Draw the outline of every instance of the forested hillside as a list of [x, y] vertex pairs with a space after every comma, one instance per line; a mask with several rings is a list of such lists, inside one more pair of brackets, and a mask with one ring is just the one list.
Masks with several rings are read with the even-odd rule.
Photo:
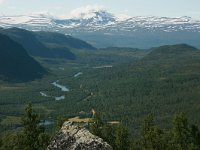
[[200, 65], [200, 51], [190, 46], [182, 44], [182, 45], [167, 46], [151, 49], [150, 53], [139, 61], [132, 63], [124, 64], [111, 68], [106, 68], [99, 70], [92, 71], [86, 75], [79, 78], [80, 82], [83, 88], [90, 89], [94, 96], [93, 96], [86, 102], [81, 102], [82, 107], [91, 108], [96, 108], [96, 109], [104, 112], [106, 118], [119, 120], [128, 125], [134, 126], [138, 129], [138, 123], [143, 116], [149, 113], [152, 113], [159, 117], [157, 121], [161, 124], [166, 126], [166, 121], [170, 119], [170, 116], [176, 112], [186, 112], [194, 122], [200, 123], [199, 117], [199, 100], [200, 94], [199, 90], [200, 78], [200, 73], [199, 69]]
[[4, 35], [0, 34], [0, 78], [1, 80], [16, 81], [26, 81], [33, 80], [39, 78], [40, 78], [46, 74], [47, 72], [42, 66], [31, 57], [27, 54], [26, 50], [19, 44], [12, 40], [8, 37]]
[[39, 40], [43, 43], [48, 46], [53, 45], [61, 46], [66, 47], [70, 49], [72, 48], [73, 49], [82, 49], [95, 50], [96, 48], [84, 41], [73, 37], [69, 35], [65, 35], [60, 33], [52, 32], [47, 32], [42, 31], [38, 32], [34, 32], [34, 33]]
[[[46, 126], [49, 132], [53, 132], [57, 116], [66, 118], [78, 119], [75, 117], [86, 118], [90, 118], [92, 109], [102, 113], [102, 117], [105, 122], [118, 123], [120, 122], [128, 127], [130, 136], [136, 138], [140, 136], [141, 123], [144, 117], [150, 113], [157, 117], [155, 121], [161, 128], [168, 130], [171, 129], [170, 121], [173, 115], [180, 112], [187, 114], [190, 123], [200, 125], [199, 115], [200, 111], [199, 107], [200, 87], [200, 51], [192, 46], [181, 44], [178, 45], [164, 46], [147, 50], [141, 50], [129, 48], [113, 48], [101, 49], [93, 51], [89, 50], [73, 50], [78, 59], [65, 61], [61, 59], [38, 59], [39, 62], [49, 69], [51, 74], [40, 80], [37, 80], [28, 84], [13, 84], [3, 85], [0, 89], [0, 106], [1, 132], [21, 127], [19, 121], [22, 115], [25, 104], [31, 101], [35, 109], [40, 115], [42, 120], [51, 122]], [[59, 87], [54, 86], [59, 84]], [[19, 107], [12, 107], [17, 105]]]
[[11, 28], [9, 29], [0, 29], [0, 33], [4, 34], [8, 36], [15, 41], [19, 43], [26, 49], [29, 54], [29, 55], [38, 57], [47, 58], [59, 58], [72, 60], [76, 58], [75, 54], [71, 52], [71, 49], [96, 49], [89, 44], [81, 40], [77, 39], [74, 38], [70, 36], [66, 36], [62, 34], [47, 32], [36, 32], [28, 31], [23, 29], [15, 28]]

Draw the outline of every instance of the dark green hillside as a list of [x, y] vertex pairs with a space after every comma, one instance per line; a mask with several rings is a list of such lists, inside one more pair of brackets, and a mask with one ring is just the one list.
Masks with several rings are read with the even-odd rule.
[[[163, 60], [172, 59], [176, 59], [178, 61], [182, 60], [183, 58], [192, 60], [193, 57], [195, 57], [196, 52], [198, 56], [199, 52], [199, 50], [189, 45], [185, 44], [178, 44], [180, 45], [176, 45], [170, 46], [172, 45], [162, 46], [157, 48], [153, 48], [152, 51], [144, 60], [151, 60], [155, 61], [154, 57], [155, 59], [156, 57], [156, 60], [162, 61], [163, 58]], [[183, 61], [185, 61], [184, 59]]]
[[12, 39], [21, 44], [26, 49], [29, 54], [33, 56], [49, 57], [51, 56], [50, 52], [48, 55], [48, 49], [40, 42], [39, 42], [31, 31], [23, 30], [25, 29], [13, 28], [9, 28], [11, 29], [7, 29], [1, 30], [1, 33], [5, 34], [11, 38]]
[[[148, 50], [140, 51], [136, 49], [116, 48], [99, 49], [94, 51], [82, 50], [74, 50], [77, 56], [76, 61], [65, 61], [58, 59], [39, 59], [45, 66], [51, 70], [51, 75], [44, 78], [27, 84], [13, 85], [3, 85], [0, 88], [0, 106], [1, 132], [10, 129], [16, 128], [17, 124], [10, 126], [10, 121], [14, 120], [22, 115], [23, 109], [27, 101], [31, 101], [33, 105], [43, 118], [55, 120], [59, 116], [63, 116], [66, 118], [70, 118], [78, 116], [83, 117], [91, 117], [91, 109], [95, 109], [97, 112], [101, 112], [105, 121], [121, 121], [128, 126], [132, 135], [136, 136], [140, 127], [142, 118], [152, 112], [157, 118], [156, 122], [165, 127], [170, 127], [169, 122], [172, 118], [173, 114], [180, 112], [185, 112], [192, 123], [200, 125], [200, 103], [199, 99], [200, 95], [200, 51], [188, 45], [181, 44], [181, 45], [164, 46]], [[59, 80], [59, 84], [63, 85], [69, 88], [69, 92], [65, 92], [54, 86], [51, 83]], [[57, 101], [54, 99], [58, 96], [65, 96], [65, 100]], [[40, 92], [44, 92], [48, 96], [42, 96]], [[76, 77], [74, 76], [78, 73], [82, 73]], [[51, 125], [49, 128], [53, 128]]]
[[22, 29], [16, 28], [12, 28], [8, 29], [1, 29], [0, 32], [7, 35], [12, 39], [19, 43], [26, 49], [29, 54], [30, 55], [39, 57], [50, 58], [60, 58], [71, 59], [75, 59], [75, 56], [68, 48], [64, 47], [60, 47], [56, 46], [52, 47], [46, 47], [43, 43], [38, 40], [33, 32]]
[[0, 78], [5, 80], [24, 81], [33, 80], [37, 78], [41, 78], [43, 75], [47, 73], [44, 68], [31, 57], [27, 54], [26, 50], [20, 45], [8, 37], [4, 35], [0, 34]]
[[87, 102], [81, 101], [82, 106], [89, 109], [94, 108], [105, 113], [106, 118], [110, 120], [120, 120], [132, 127], [137, 127], [138, 124], [143, 116], [149, 113], [152, 113], [159, 117], [158, 122], [165, 126], [165, 121], [169, 121], [171, 115], [177, 112], [186, 112], [194, 122], [200, 123], [199, 115], [200, 113], [200, 103], [199, 99], [200, 95], [200, 51], [190, 46], [182, 44], [182, 45], [165, 46], [152, 49], [152, 52], [138, 62], [120, 65], [115, 67], [96, 70], [89, 73], [86, 79], [86, 74], [81, 81], [82, 86], [91, 91], [95, 95]]
[[74, 38], [71, 36], [58, 33], [52, 32], [46, 32], [40, 31], [42, 32], [35, 32], [37, 38], [42, 42], [48, 45], [49, 44], [60, 45], [64, 46], [68, 48], [79, 49], [85, 49], [92, 50], [96, 49], [96, 48], [84, 41], [79, 39]]
[[[88, 113], [85, 114], [90, 114], [91, 108], [86, 99], [90, 100], [91, 91], [92, 89], [86, 89], [85, 85], [81, 90], [80, 85], [85, 82], [84, 80], [91, 75], [90, 72], [91, 70], [95, 72], [99, 70], [94, 68], [100, 66], [112, 65], [114, 66], [121, 63], [137, 61], [146, 55], [148, 51], [130, 50], [125, 50], [124, 51], [122, 47], [120, 51], [115, 49], [111, 50], [107, 49], [102, 50], [74, 50], [75, 54], [77, 55], [77, 59], [72, 61], [66, 61], [62, 59], [49, 59], [37, 58], [45, 67], [49, 69], [51, 73], [40, 80], [36, 80], [32, 82], [16, 84], [10, 83], [2, 83], [0, 87], [0, 133], [13, 129], [17, 128], [19, 125], [19, 117], [21, 117], [23, 113], [24, 107], [27, 103], [31, 101], [37, 112], [45, 119], [52, 118], [52, 120], [56, 120], [59, 115], [67, 117], [78, 116], [80, 111], [84, 111]], [[60, 80], [59, 84], [64, 85], [71, 91], [67, 92], [60, 91], [60, 88], [54, 87], [51, 83], [56, 81]], [[65, 100], [57, 101], [56, 102], [55, 97], [65, 95]], [[83, 72], [83, 74], [75, 78], [74, 75], [79, 72]], [[42, 96], [40, 92], [43, 92], [48, 95], [48, 97]], [[97, 73], [97, 77], [101, 80], [101, 79]], [[89, 81], [91, 85], [95, 83]], [[51, 125], [49, 128], [53, 129]]]

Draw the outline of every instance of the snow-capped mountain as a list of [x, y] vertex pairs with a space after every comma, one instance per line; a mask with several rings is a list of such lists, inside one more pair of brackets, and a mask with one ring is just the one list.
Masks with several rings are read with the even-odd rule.
[[191, 18], [186, 16], [177, 18], [159, 17], [152, 16], [148, 17], [139, 16], [131, 17], [126, 16], [122, 18], [122, 15], [118, 16], [114, 15], [115, 14], [110, 13], [103, 9], [99, 10], [92, 9], [85, 12], [80, 12], [76, 13], [76, 11], [72, 13], [72, 17], [65, 18], [61, 18], [53, 16], [47, 13], [45, 14], [33, 14], [29, 15], [11, 16], [0, 16], [0, 27], [20, 27], [25, 28], [31, 30], [54, 30], [73, 29], [77, 29], [90, 32], [93, 31], [104, 30], [106, 29], [110, 31], [134, 31], [138, 30], [142, 28], [150, 31], [159, 29], [160, 30], [167, 32], [186, 30], [188, 30], [196, 32], [200, 32], [200, 21]]
[[[118, 46], [120, 42], [115, 43], [113, 40], [110, 44], [106, 38], [114, 37], [115, 38], [120, 36], [120, 40], [128, 41], [123, 38], [128, 39], [133, 38], [141, 38], [141, 40], [145, 41], [144, 38], [149, 37], [145, 35], [155, 34], [155, 36], [159, 35], [159, 40], [162, 33], [163, 34], [168, 33], [171, 35], [175, 33], [179, 35], [176, 39], [183, 38], [182, 36], [188, 36], [188, 34], [196, 34], [200, 35], [200, 20], [196, 20], [190, 17], [186, 16], [174, 18], [165, 17], [147, 16], [148, 17], [140, 16], [136, 16], [132, 17], [125, 15], [115, 15], [109, 12], [103, 8], [99, 8], [89, 7], [85, 9], [80, 8], [73, 11], [70, 16], [64, 17], [57, 17], [52, 15], [48, 13], [14, 16], [0, 16], [0, 27], [6, 28], [13, 27], [17, 27], [26, 29], [31, 30], [37, 30], [54, 31], [72, 35], [85, 40], [98, 47], [111, 46]], [[131, 41], [127, 45], [127, 42], [120, 44], [120, 46], [136, 46], [138, 45]], [[172, 42], [165, 43], [167, 42], [162, 41], [161, 43], [165, 44], [172, 43]], [[175, 41], [178, 42], [186, 42], [183, 40]], [[187, 33], [187, 35], [180, 35], [183, 33]], [[143, 43], [141, 47], [145, 47]], [[106, 41], [101, 43], [101, 40]], [[154, 40], [157, 41], [158, 37]], [[100, 44], [97, 44], [97, 40]], [[155, 46], [150, 44], [149, 46]], [[165, 36], [169, 38], [171, 37]]]

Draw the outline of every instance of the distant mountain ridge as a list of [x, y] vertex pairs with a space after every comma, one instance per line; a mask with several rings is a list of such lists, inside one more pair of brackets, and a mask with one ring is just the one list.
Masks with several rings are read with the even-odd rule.
[[57, 17], [47, 14], [38, 14], [15, 16], [0, 16], [0, 26], [5, 28], [12, 27], [18, 27], [30, 30], [37, 31], [54, 31], [66, 34], [70, 34], [74, 37], [77, 37], [84, 40], [88, 42], [96, 47], [119, 47], [117, 46], [126, 47], [147, 48], [170, 44], [186, 43], [200, 48], [200, 45], [198, 40], [200, 37], [200, 20], [194, 19], [190, 17], [186, 16], [178, 17], [172, 17], [140, 16], [135, 16], [133, 17], [120, 15], [122, 16], [115, 15], [103, 9], [96, 10], [92, 10], [85, 12], [81, 12], [75, 16], [70, 17], [66, 18], [61, 18]]
[[0, 79], [3, 80], [1, 79], [8, 81], [28, 81], [43, 77], [47, 72], [42, 66], [31, 57], [28, 54], [24, 48], [19, 44], [5, 35], [0, 34]]
[[176, 17], [172, 18], [168, 17], [164, 17], [150, 16], [149, 17], [143, 16], [136, 16], [132, 17], [128, 16], [117, 16], [105, 10], [101, 10], [95, 11], [95, 10], [87, 13], [83, 13], [79, 14], [79, 17], [61, 19], [61, 18], [54, 17], [50, 15], [44, 14], [27, 15], [13, 16], [0, 16], [0, 23], [1, 27], [19, 27], [36, 30], [48, 30], [52, 29], [54, 30], [58, 29], [62, 30], [67, 29], [65, 30], [76, 29], [89, 32], [94, 31], [100, 31], [106, 29], [111, 29], [122, 32], [123, 31], [136, 31], [142, 28], [150, 31], [159, 30], [167, 32], [180, 31], [196, 31], [200, 32], [200, 20], [196, 20], [188, 16]]

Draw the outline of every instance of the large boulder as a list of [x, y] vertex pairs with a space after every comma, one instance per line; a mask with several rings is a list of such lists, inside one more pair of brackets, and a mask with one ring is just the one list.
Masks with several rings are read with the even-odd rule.
[[110, 145], [103, 141], [104, 140], [90, 133], [86, 128], [74, 125], [73, 124], [72, 122], [66, 121], [59, 132], [52, 141], [48, 147], [47, 150], [112, 150], [112, 148]]

